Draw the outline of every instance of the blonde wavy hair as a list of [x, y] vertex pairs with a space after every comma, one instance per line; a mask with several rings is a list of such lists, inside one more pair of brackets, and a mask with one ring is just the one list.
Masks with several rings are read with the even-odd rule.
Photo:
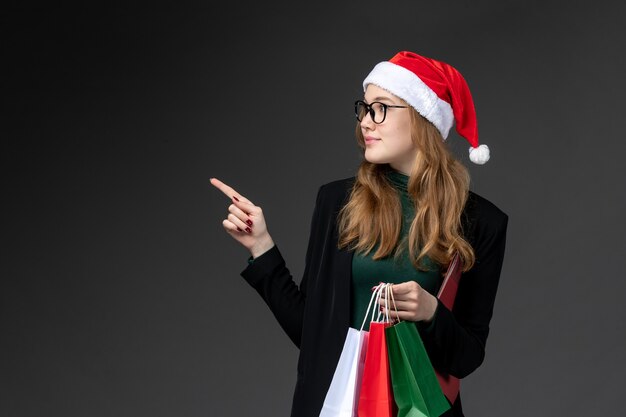
[[[476, 262], [473, 247], [462, 237], [461, 215], [468, 197], [470, 180], [469, 171], [450, 152], [437, 128], [413, 109], [409, 108], [411, 115], [411, 138], [418, 149], [408, 183], [408, 192], [415, 204], [415, 215], [408, 232], [408, 248], [411, 261], [414, 267], [426, 271], [426, 257], [444, 267], [448, 266], [455, 252], [459, 252], [465, 272]], [[364, 159], [360, 165], [348, 200], [338, 213], [339, 249], [347, 247], [367, 255], [379, 243], [372, 259], [377, 260], [392, 254], [398, 258], [407, 244], [406, 238], [399, 242], [402, 223], [402, 208], [398, 194], [385, 175], [392, 168], [387, 164], [373, 164]], [[364, 150], [365, 144], [360, 126], [357, 122], [356, 131], [357, 144]]]

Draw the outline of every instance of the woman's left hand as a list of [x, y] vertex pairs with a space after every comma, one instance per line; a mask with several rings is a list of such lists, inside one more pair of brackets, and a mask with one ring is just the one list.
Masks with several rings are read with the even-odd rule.
[[[402, 283], [392, 285], [387, 288], [391, 288], [395, 304], [391, 300], [389, 296], [389, 317], [395, 320], [399, 319], [409, 321], [424, 321], [428, 322], [433, 319], [437, 305], [437, 298], [425, 290], [415, 281], [409, 281]], [[383, 293], [379, 301], [385, 315], [385, 297]], [[397, 309], [397, 314], [394, 310]]]

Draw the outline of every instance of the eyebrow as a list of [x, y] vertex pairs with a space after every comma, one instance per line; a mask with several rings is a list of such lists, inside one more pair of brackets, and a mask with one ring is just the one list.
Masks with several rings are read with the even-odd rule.
[[[383, 96], [377, 96], [379, 97], [375, 97], [370, 103], [372, 102], [385, 100], [390, 102], [393, 103], [393, 100], [391, 98]], [[364, 100], [365, 102], [365, 97]]]

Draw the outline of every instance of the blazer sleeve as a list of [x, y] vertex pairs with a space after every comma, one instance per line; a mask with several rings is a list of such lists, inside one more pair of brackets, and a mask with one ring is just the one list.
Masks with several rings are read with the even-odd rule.
[[241, 272], [241, 276], [256, 290], [271, 310], [280, 325], [298, 349], [300, 345], [306, 297], [306, 282], [311, 264], [311, 256], [317, 241], [316, 232], [319, 228], [323, 185], [318, 190], [310, 226], [310, 232], [308, 246], [305, 259], [305, 268], [300, 284], [296, 284], [276, 243], [271, 249], [256, 258]]
[[504, 256], [508, 216], [489, 202], [477, 212], [472, 236], [469, 240], [474, 249], [476, 260], [474, 266], [461, 276], [455, 302], [451, 312], [439, 300], [433, 321], [425, 326], [418, 323], [419, 330], [434, 367], [459, 379], [468, 375], [480, 366], [484, 359], [486, 343]]

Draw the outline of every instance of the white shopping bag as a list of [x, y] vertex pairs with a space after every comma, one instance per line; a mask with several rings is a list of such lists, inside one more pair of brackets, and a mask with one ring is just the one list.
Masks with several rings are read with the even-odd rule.
[[356, 417], [356, 413], [358, 402], [358, 394], [360, 390], [360, 384], [364, 359], [367, 343], [368, 332], [358, 330], [353, 328], [349, 328], [344, 344], [343, 349], [336, 368], [319, 417]]
[[[370, 300], [363, 324], [359, 330], [349, 327], [342, 351], [320, 413], [319, 417], [357, 417], [358, 405], [361, 379], [367, 346], [369, 332], [363, 330], [363, 328], [372, 305], [373, 300], [378, 298], [383, 287], [382, 285], [375, 289]], [[379, 310], [374, 303], [374, 311]]]

